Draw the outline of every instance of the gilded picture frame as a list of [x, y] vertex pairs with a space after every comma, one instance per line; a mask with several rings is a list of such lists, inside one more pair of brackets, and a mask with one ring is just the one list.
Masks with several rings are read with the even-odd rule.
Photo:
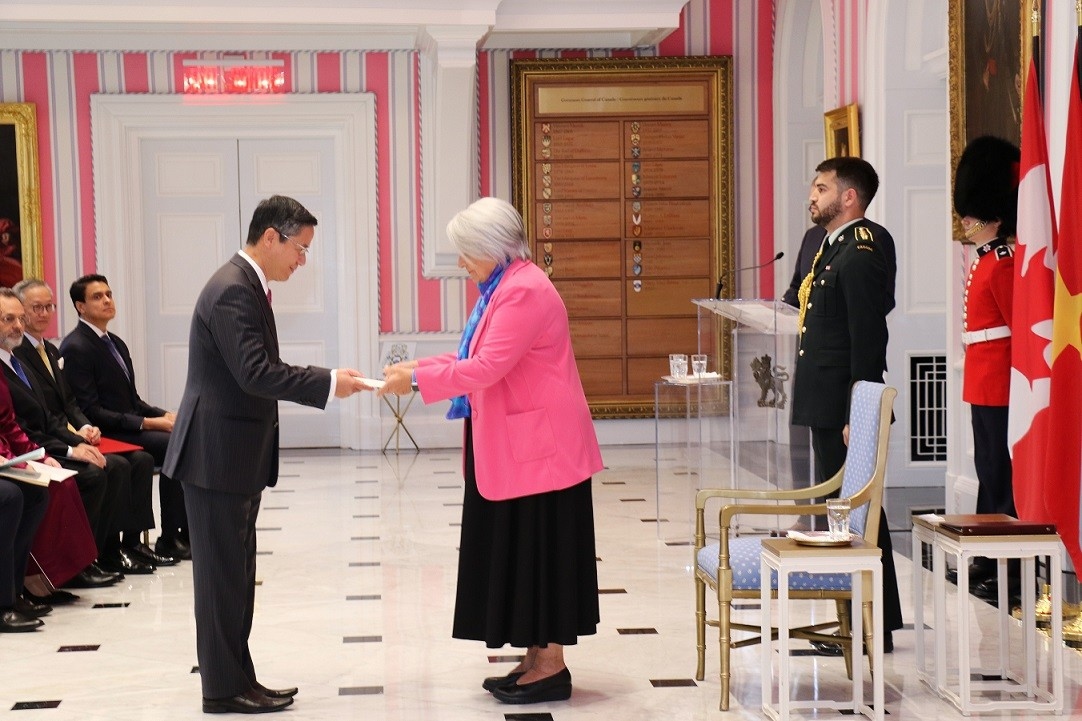
[[842, 156], [861, 157], [859, 118], [859, 110], [858, 105], [854, 103], [831, 110], [824, 114], [826, 158]]
[[[1020, 143], [1021, 110], [1024, 85], [1032, 51], [1032, 16], [1037, 0], [949, 0], [948, 37], [951, 186], [953, 195], [954, 173], [963, 150], [972, 139], [984, 135], [996, 135], [1016, 144]], [[953, 238], [963, 238], [961, 222], [952, 210]]]
[[42, 277], [42, 234], [37, 141], [36, 107], [31, 103], [0, 103], [0, 285], [9, 287], [24, 277]]
[[[621, 268], [623, 276], [604, 281], [613, 293], [595, 292], [599, 303], [611, 303], [613, 296], [622, 296], [626, 304], [620, 319], [625, 341], [614, 338], [609, 348], [628, 343], [607, 360], [582, 354], [577, 340], [574, 301], [565, 296], [571, 318], [573, 343], [591, 410], [595, 418], [654, 418], [654, 383], [668, 372], [667, 353], [681, 350], [662, 337], [653, 337], [653, 353], [632, 352], [630, 323], [643, 320], [629, 309], [649, 295], [648, 285], [671, 283], [670, 310], [652, 319], [666, 333], [664, 316], [686, 312], [677, 322], [690, 326], [696, 322], [696, 307], [690, 299], [714, 296], [716, 281], [732, 272], [734, 223], [732, 58], [724, 57], [621, 58], [514, 60], [511, 65], [512, 200], [522, 214], [537, 263], [546, 269], [563, 296], [568, 287], [584, 288], [591, 283], [583, 269], [592, 263]], [[546, 124], [589, 122], [600, 119], [622, 124], [621, 159], [619, 204], [625, 209], [620, 232], [590, 235], [621, 249], [618, 256], [564, 259], [559, 228], [548, 228], [544, 148]], [[684, 285], [676, 270], [668, 277], [651, 276], [674, 255], [669, 252], [679, 240], [652, 238], [649, 227], [641, 238], [626, 238], [628, 226], [635, 222], [632, 196], [638, 176], [637, 119], [643, 126], [642, 205], [662, 202], [661, 196], [652, 199], [650, 182], [658, 180], [659, 173], [648, 156], [651, 139], [647, 126], [654, 123], [678, 125], [694, 114], [705, 124], [708, 152], [694, 161], [704, 165], [704, 172], [695, 176], [709, 189], [709, 210], [703, 217], [710, 230], [702, 241], [708, 252], [695, 257], [697, 279]], [[711, 365], [725, 377], [731, 377], [731, 349], [723, 332], [710, 350]], [[599, 378], [602, 362], [623, 375], [625, 391], [591, 390], [589, 380]], [[582, 252], [589, 241], [566, 241]], [[544, 258], [556, 255], [554, 267], [547, 267]], [[590, 160], [594, 169], [603, 164], [595, 154]], [[589, 155], [591, 147], [579, 141], [580, 151]], [[644, 246], [641, 263], [634, 245]], [[598, 323], [617, 323], [611, 316]], [[687, 352], [697, 352], [692, 339]], [[544, 246], [556, 245], [551, 255]], [[649, 393], [642, 389], [649, 379]]]

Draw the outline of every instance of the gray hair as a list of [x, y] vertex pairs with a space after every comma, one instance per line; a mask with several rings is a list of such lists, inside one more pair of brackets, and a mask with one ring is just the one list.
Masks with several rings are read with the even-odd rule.
[[42, 280], [35, 278], [26, 278], [16, 283], [12, 288], [21, 301], [25, 301], [25, 293], [36, 288], [43, 287], [52, 291], [47, 284]]
[[532, 256], [520, 213], [509, 203], [495, 197], [485, 197], [476, 201], [454, 216], [448, 225], [446, 231], [449, 238], [459, 254], [473, 260], [491, 260], [502, 266], [515, 259], [528, 260]]

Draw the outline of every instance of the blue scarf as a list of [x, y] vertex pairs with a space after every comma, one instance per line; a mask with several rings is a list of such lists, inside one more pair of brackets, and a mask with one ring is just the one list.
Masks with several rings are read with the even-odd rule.
[[[501, 280], [508, 265], [496, 267], [489, 278], [479, 284], [481, 294], [468, 319], [459, 345], [457, 357], [461, 360], [468, 358], [470, 345], [476, 329], [493, 293]], [[467, 395], [462, 395], [451, 398], [451, 406], [445, 418], [450, 420], [471, 417], [471, 409]]]

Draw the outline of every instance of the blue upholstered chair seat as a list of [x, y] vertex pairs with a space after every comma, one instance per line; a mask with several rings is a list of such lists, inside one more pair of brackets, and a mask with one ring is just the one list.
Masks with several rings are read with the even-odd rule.
[[[829, 480], [808, 488], [769, 488], [765, 489], [701, 488], [696, 494], [695, 560], [697, 680], [705, 679], [706, 626], [717, 626], [720, 651], [721, 711], [728, 709], [732, 670], [730, 650], [760, 642], [760, 624], [748, 617], [733, 618], [733, 600], [760, 598], [762, 536], [738, 535], [733, 531], [737, 517], [762, 519], [771, 524], [808, 515], [826, 515], [825, 499], [834, 496], [851, 499], [850, 531], [866, 543], [876, 543], [886, 467], [891, 411], [897, 391], [882, 384], [860, 381], [853, 385], [850, 407], [850, 436], [844, 468]], [[812, 623], [791, 628], [789, 636], [817, 641], [835, 641], [841, 643], [847, 672], [851, 672], [851, 620], [852, 577], [844, 573], [795, 573], [789, 576], [790, 599], [798, 600], [833, 599], [837, 614], [837, 622], [823, 620], [819, 614]], [[871, 595], [868, 587], [860, 610], [866, 635], [871, 627]], [[707, 533], [707, 503], [720, 502], [715, 533]], [[717, 607], [716, 620], [708, 617], [706, 588], [716, 591]], [[776, 597], [778, 585], [776, 570], [770, 580], [770, 588]], [[718, 574], [724, 548], [726, 573]], [[707, 545], [709, 535], [720, 540]]]
[[[761, 537], [740, 537], [729, 540], [730, 562], [733, 576], [732, 587], [733, 591], [756, 591], [760, 589], [761, 570], [760, 561]], [[851, 576], [847, 573], [816, 574], [800, 572], [789, 575], [789, 587], [791, 591], [851, 591]], [[714, 543], [700, 549], [697, 555], [697, 564], [700, 571], [712, 578], [717, 579], [719, 544]], [[776, 571], [771, 570], [771, 589], [776, 591], [778, 587]]]

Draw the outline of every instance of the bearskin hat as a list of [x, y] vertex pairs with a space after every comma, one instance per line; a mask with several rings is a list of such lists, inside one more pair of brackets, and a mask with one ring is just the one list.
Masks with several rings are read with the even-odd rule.
[[959, 216], [969, 216], [985, 221], [1000, 220], [1000, 233], [1004, 235], [1014, 235], [1016, 226], [1020, 152], [1018, 147], [1004, 139], [993, 136], [980, 136], [969, 143], [963, 152], [956, 169], [953, 199], [955, 210]]

